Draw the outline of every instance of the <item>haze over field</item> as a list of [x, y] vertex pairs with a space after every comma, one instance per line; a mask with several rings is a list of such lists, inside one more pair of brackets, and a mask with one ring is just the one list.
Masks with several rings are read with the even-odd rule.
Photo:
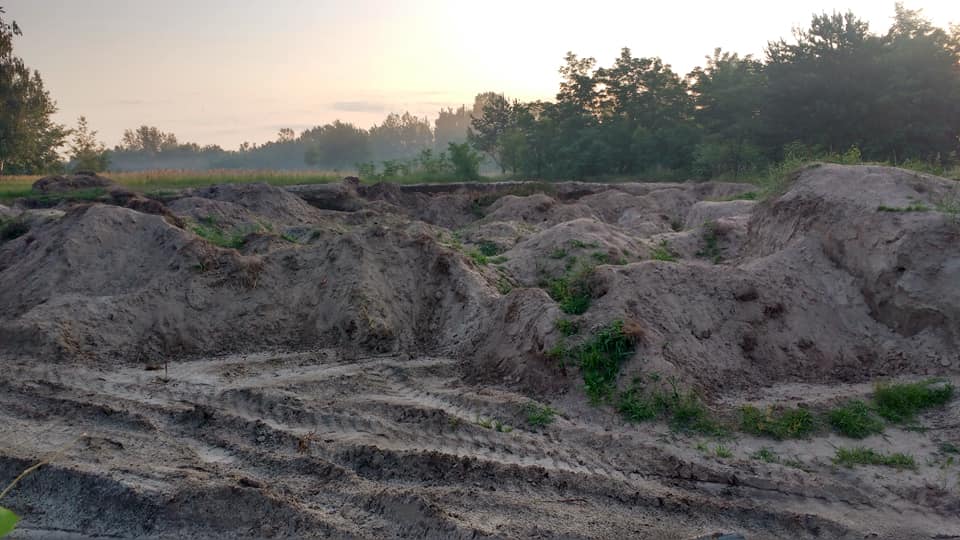
[[[8, 0], [2, 4], [25, 32], [17, 42], [17, 53], [31, 67], [39, 70], [60, 108], [54, 119], [70, 126], [83, 114], [109, 147], [118, 143], [125, 128], [153, 124], [183, 140], [234, 148], [244, 141], [261, 143], [275, 138], [280, 127], [299, 131], [339, 119], [367, 128], [393, 111], [434, 118], [441, 107], [471, 105], [477, 92], [493, 90], [522, 101], [553, 98], [560, 78], [556, 70], [568, 50], [608, 66], [626, 45], [639, 57], [660, 56], [682, 74], [699, 65], [714, 48], [759, 56], [768, 40], [789, 36], [792, 27], [808, 25], [811, 13], [852, 10], [878, 33], [890, 26], [894, 2], [868, 0], [833, 2], [814, 0], [772, 4], [760, 1], [647, 3], [599, 0], [586, 7], [581, 1], [513, 2], [495, 0], [481, 4], [435, 0], [408, 2], [364, 0], [354, 2], [286, 0], [271, 2], [213, 0], [200, 2], [175, 1], [159, 3], [118, 1]], [[907, 2], [909, 9], [920, 9], [938, 27], [958, 20], [955, 1]]]

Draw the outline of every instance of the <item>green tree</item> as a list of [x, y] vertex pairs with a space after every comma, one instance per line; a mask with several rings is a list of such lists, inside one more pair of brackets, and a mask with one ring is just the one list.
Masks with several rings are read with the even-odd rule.
[[[138, 152], [150, 155], [171, 151], [176, 149], [180, 146], [176, 136], [172, 133], [167, 133], [162, 131], [156, 127], [143, 125], [134, 130], [129, 129], [125, 130], [120, 143], [116, 148], [117, 151], [124, 152]], [[245, 143], [249, 148], [249, 143]]]
[[364, 162], [370, 158], [369, 143], [369, 136], [366, 130], [357, 127], [352, 124], [337, 120], [332, 123], [305, 131], [301, 138], [310, 142], [304, 157], [305, 162], [312, 166], [321, 165], [333, 167], [345, 167]]
[[[501, 172], [506, 172], [506, 166], [503, 159], [503, 149], [501, 138], [515, 123], [515, 115], [513, 107], [507, 98], [502, 94], [487, 92], [477, 96], [474, 113], [471, 117], [471, 123], [467, 133], [467, 139], [472, 146], [485, 154], [501, 168]], [[480, 107], [479, 114], [475, 110]]]
[[457, 109], [449, 108], [441, 109], [435, 122], [434, 137], [434, 147], [437, 149], [447, 149], [449, 143], [454, 142], [458, 143], [463, 142], [467, 139], [467, 134], [470, 124], [470, 114], [464, 105]]
[[[56, 150], [62, 146], [68, 132], [65, 127], [52, 121], [51, 117], [57, 110], [56, 104], [45, 89], [39, 72], [30, 70], [21, 59], [13, 55], [13, 39], [22, 33], [16, 22], [7, 22], [0, 17], [0, 172], [29, 173], [43, 172], [60, 167], [61, 160]], [[0, 7], [0, 15], [5, 12]]]
[[96, 137], [97, 132], [89, 128], [86, 118], [82, 115], [78, 120], [77, 128], [72, 131], [73, 138], [69, 145], [71, 153], [70, 160], [72, 168], [76, 171], [89, 171], [100, 172], [107, 168], [109, 161], [108, 151], [102, 142], [98, 141]]
[[707, 57], [707, 66], [695, 68], [687, 77], [692, 81], [691, 90], [697, 105], [694, 115], [704, 133], [703, 141], [697, 146], [693, 166], [696, 172], [704, 177], [713, 177], [725, 174], [732, 174], [734, 178], [759, 166], [763, 159], [759, 148], [760, 128], [760, 111], [766, 83], [763, 64], [749, 55], [743, 58], [734, 53], [723, 52], [718, 47], [712, 57]]
[[480, 178], [479, 167], [482, 157], [470, 147], [469, 143], [449, 143], [448, 148], [449, 158], [452, 165], [455, 177], [461, 180], [468, 181], [478, 180]]

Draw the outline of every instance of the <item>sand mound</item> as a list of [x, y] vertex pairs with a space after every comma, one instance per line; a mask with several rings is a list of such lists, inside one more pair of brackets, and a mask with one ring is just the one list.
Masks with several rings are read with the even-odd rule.
[[[0, 399], [0, 474], [7, 478], [27, 463], [86, 432], [64, 458], [3, 502], [26, 516], [24, 527], [37, 537], [66, 531], [79, 537], [417, 537], [693, 538], [725, 529], [758, 538], [895, 538], [960, 534], [955, 518], [960, 499], [940, 483], [939, 443], [956, 437], [960, 411], [954, 403], [936, 418], [930, 434], [892, 428], [869, 443], [918, 453], [917, 470], [894, 475], [846, 472], [829, 464], [838, 440], [776, 441], [743, 435], [732, 441], [707, 441], [657, 424], [629, 425], [608, 406], [591, 406], [577, 365], [557, 359], [556, 350], [575, 347], [613, 321], [622, 320], [636, 346], [616, 382], [622, 390], [638, 375], [694, 388], [718, 409], [750, 402], [816, 406], [864, 396], [879, 377], [960, 374], [960, 269], [957, 183], [891, 168], [824, 165], [801, 170], [781, 193], [762, 202], [731, 200], [753, 189], [743, 184], [455, 184], [414, 186], [341, 184], [281, 189], [261, 184], [214, 186], [155, 201], [114, 188], [97, 204], [64, 204], [62, 210], [16, 212], [30, 227], [0, 244], [0, 361], [6, 369]], [[750, 458], [767, 446], [796, 459], [797, 467]], [[558, 410], [549, 426], [530, 422], [531, 403]], [[574, 289], [588, 297], [572, 307], [557, 296]], [[730, 444], [731, 458], [699, 449]]]
[[74, 190], [97, 188], [106, 188], [115, 184], [107, 178], [103, 177], [91, 172], [81, 172], [76, 174], [47, 176], [36, 181], [32, 186], [32, 191], [44, 194], [62, 193]]

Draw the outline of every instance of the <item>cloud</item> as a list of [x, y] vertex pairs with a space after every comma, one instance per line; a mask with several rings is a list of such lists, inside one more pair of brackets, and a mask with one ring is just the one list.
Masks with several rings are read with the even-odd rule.
[[388, 110], [388, 106], [383, 103], [363, 101], [348, 101], [346, 102], [336, 102], [332, 104], [332, 109], [339, 111], [350, 112], [384, 112]]

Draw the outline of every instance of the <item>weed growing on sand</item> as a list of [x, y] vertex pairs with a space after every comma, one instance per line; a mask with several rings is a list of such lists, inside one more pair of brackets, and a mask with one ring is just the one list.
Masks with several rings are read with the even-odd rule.
[[300, 243], [297, 237], [287, 232], [285, 232], [281, 234], [281, 238], [286, 241], [290, 243], [294, 243], [296, 244]]
[[762, 461], [766, 463], [775, 463], [779, 462], [779, 458], [773, 451], [773, 450], [767, 447], [764, 447], [754, 453], [750, 456], [754, 459]]
[[480, 250], [473, 250], [468, 253], [469, 258], [478, 265], [484, 266], [488, 264], [489, 260], [487, 256], [483, 254]]
[[857, 465], [878, 465], [891, 467], [899, 469], [916, 469], [916, 464], [915, 459], [909, 455], [901, 453], [885, 454], [869, 448], [861, 447], [853, 448], [838, 448], [832, 460], [834, 464], [850, 467]]
[[944, 405], [952, 399], [954, 390], [952, 385], [933, 379], [914, 383], [888, 384], [879, 383], [875, 387], [874, 398], [878, 414], [885, 419], [895, 422], [905, 422], [913, 419], [917, 413], [930, 408]]
[[628, 421], [638, 422], [666, 418], [674, 429], [712, 434], [722, 434], [723, 430], [711, 416], [709, 411], [694, 390], [681, 391], [674, 379], [669, 379], [669, 388], [656, 384], [647, 389], [642, 382], [636, 379], [630, 388], [619, 395], [617, 409]]
[[493, 429], [494, 423], [492, 419], [482, 417], [478, 417], [475, 423], [481, 427], [488, 429]]
[[577, 334], [580, 330], [580, 325], [579, 321], [572, 320], [566, 319], [558, 319], [555, 324], [557, 329], [565, 336], [569, 337]]
[[497, 244], [491, 241], [483, 240], [478, 243], [478, 251], [483, 255], [487, 257], [493, 257], [498, 255], [503, 252], [503, 249]]
[[623, 321], [615, 321], [596, 332], [593, 337], [579, 346], [574, 352], [584, 380], [587, 395], [592, 403], [599, 403], [609, 399], [615, 388], [621, 365], [634, 352], [634, 341], [623, 332]]
[[882, 212], [926, 212], [930, 210], [930, 208], [924, 205], [920, 204], [913, 204], [903, 207], [892, 207], [884, 205], [878, 206], [877, 211]]
[[509, 260], [507, 257], [500, 255], [497, 256], [489, 258], [488, 262], [491, 264], [497, 265], [502, 264], [508, 261]]
[[513, 286], [510, 282], [506, 277], [501, 276], [496, 283], [496, 287], [499, 293], [504, 295], [509, 294], [513, 290]]
[[578, 239], [574, 239], [569, 241], [571, 247], [579, 249], [586, 249], [588, 248], [595, 249], [600, 247], [599, 243], [595, 241], [587, 242]]
[[553, 259], [564, 259], [567, 255], [567, 251], [562, 248], [556, 248], [550, 253], [549, 257]]
[[695, 254], [699, 257], [710, 259], [715, 264], [719, 264], [722, 259], [721, 251], [719, 245], [719, 237], [716, 228], [716, 223], [709, 221], [703, 224], [703, 247]]
[[944, 453], [953, 454], [960, 454], [960, 447], [952, 443], [948, 442], [944, 442], [939, 445], [939, 450]]
[[858, 439], [883, 432], [884, 425], [867, 404], [860, 400], [852, 400], [844, 405], [833, 409], [827, 413], [827, 418], [832, 428], [837, 432], [845, 436]]
[[816, 430], [817, 424], [814, 416], [809, 410], [798, 408], [776, 410], [772, 406], [765, 411], [748, 405], [741, 408], [741, 430], [752, 434], [772, 437], [779, 440], [801, 438], [809, 436]]
[[0, 243], [15, 239], [25, 234], [29, 231], [29, 224], [22, 220], [18, 219], [12, 219], [10, 220], [0, 220]]
[[220, 247], [237, 249], [243, 246], [247, 235], [258, 232], [262, 229], [262, 225], [258, 224], [253, 224], [243, 228], [229, 232], [220, 227], [214, 217], [209, 216], [191, 226], [192, 231], [199, 236], [211, 243]]
[[671, 250], [666, 240], [664, 240], [651, 251], [651, 258], [655, 260], [670, 262], [676, 262], [677, 258], [675, 254]]
[[547, 291], [551, 298], [558, 302], [561, 310], [565, 313], [573, 315], [580, 315], [588, 310], [591, 302], [591, 293], [589, 281], [594, 271], [594, 267], [588, 266], [577, 271], [569, 272], [565, 275], [547, 282]]
[[542, 427], [551, 424], [555, 419], [556, 411], [546, 404], [542, 406], [536, 403], [530, 402], [525, 409], [528, 424], [532, 427]]
[[716, 457], [725, 459], [733, 457], [733, 452], [728, 448], [723, 445], [719, 444], [715, 447], [714, 454], [715, 452]]

